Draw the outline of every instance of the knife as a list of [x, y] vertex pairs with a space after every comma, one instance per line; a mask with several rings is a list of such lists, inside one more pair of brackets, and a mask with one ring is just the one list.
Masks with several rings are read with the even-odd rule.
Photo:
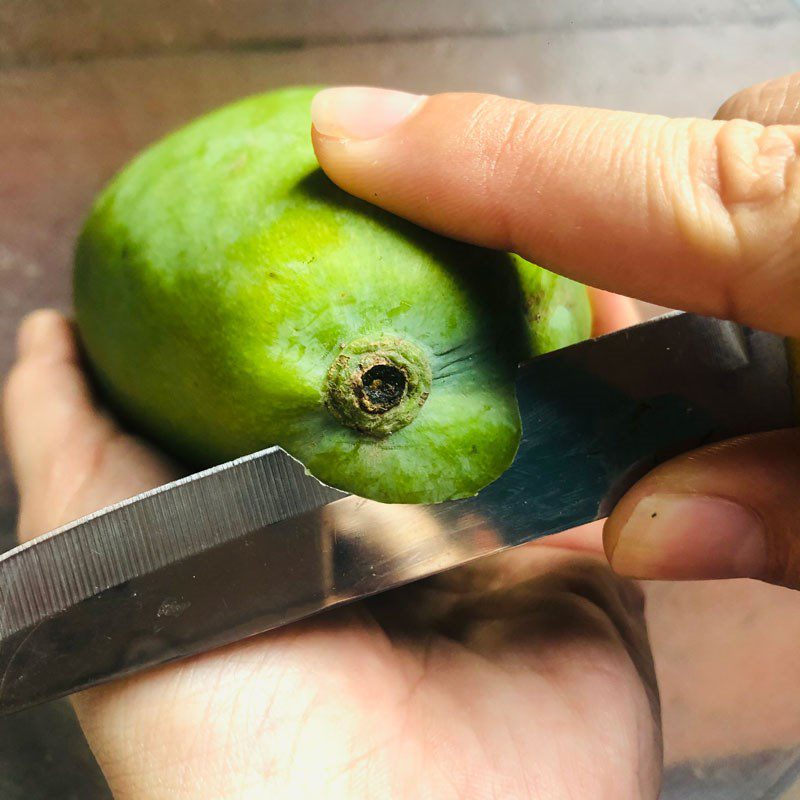
[[513, 466], [475, 497], [429, 505], [387, 505], [357, 497], [322, 484], [281, 448], [273, 447], [157, 488], [74, 522], [0, 555], [0, 714], [6, 714], [152, 666], [208, 650], [592, 520], [607, 516], [620, 496], [645, 472], [674, 454], [734, 435], [789, 427], [795, 423], [791, 371], [784, 338], [723, 321], [676, 312], [625, 330], [575, 345], [521, 364], [516, 382], [524, 433]]

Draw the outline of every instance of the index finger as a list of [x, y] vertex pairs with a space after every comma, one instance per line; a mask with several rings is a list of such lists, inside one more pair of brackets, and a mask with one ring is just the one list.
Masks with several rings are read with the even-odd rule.
[[313, 111], [315, 149], [324, 171], [345, 190], [429, 228], [485, 246], [514, 251], [531, 260], [589, 284], [667, 306], [740, 321], [786, 334], [800, 335], [800, 317], [795, 313], [800, 299], [800, 125], [765, 125], [743, 120], [676, 119], [632, 113], [548, 105], [541, 106], [486, 95], [448, 94], [422, 98], [374, 89], [333, 89], [316, 96]]

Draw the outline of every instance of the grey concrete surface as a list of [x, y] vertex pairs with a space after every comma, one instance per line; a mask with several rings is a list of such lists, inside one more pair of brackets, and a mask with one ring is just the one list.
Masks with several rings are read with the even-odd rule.
[[0, 5], [0, 64], [37, 63], [170, 51], [179, 52], [214, 49], [300, 48], [322, 42], [347, 43], [351, 41], [417, 39], [453, 34], [461, 36], [537, 32], [542, 30], [665, 27], [680, 25], [707, 26], [737, 22], [765, 26], [794, 16], [789, 0], [673, 0], [669, 3], [633, 0], [534, 2], [489, 2], [485, 0], [378, 2], [367, 0], [240, 0], [233, 2], [186, 0], [76, 0], [66, 3], [55, 0], [4, 0]]
[[[739, 88], [800, 67], [800, 8], [790, 0], [676, 0], [672, 2], [569, 0], [473, 0], [437, 2], [375, 0], [241, 0], [235, 3], [210, 0], [71, 0], [0, 0], [0, 377], [11, 364], [13, 333], [23, 313], [43, 304], [70, 310], [70, 254], [76, 230], [94, 193], [127, 158], [161, 134], [202, 111], [242, 95], [278, 85], [309, 82], [385, 84], [418, 91], [463, 90], [490, 91], [535, 100], [613, 107], [673, 115], [711, 115], [726, 96]], [[66, 706], [62, 702], [0, 722], [0, 799], [106, 798], [107, 792]], [[788, 798], [796, 779], [796, 732], [787, 726], [779, 748], [751, 736], [746, 754], [730, 755], [721, 743], [699, 762], [672, 764], [663, 793], [668, 800]], [[706, 591], [701, 587], [686, 589], [677, 604], [666, 590], [653, 595], [663, 622], [655, 637], [666, 664], [663, 675], [679, 669], [686, 652], [670, 647], [669, 626], [688, 626]], [[6, 464], [0, 455], [0, 548], [11, 546], [16, 502]], [[787, 624], [788, 610], [769, 601], [758, 606], [762, 628]], [[741, 587], [730, 587], [715, 602], [729, 608], [754, 607]], [[779, 681], [779, 658], [767, 655], [758, 668], [767, 680]], [[680, 644], [702, 651], [703, 630]], [[685, 750], [675, 746], [677, 761], [685, 760]], [[750, 729], [744, 717], [735, 724]]]

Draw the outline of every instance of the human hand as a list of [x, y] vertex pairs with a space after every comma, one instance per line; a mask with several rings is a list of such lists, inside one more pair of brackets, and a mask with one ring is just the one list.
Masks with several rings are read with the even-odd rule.
[[[721, 107], [716, 120], [682, 119], [559, 106], [539, 106], [483, 95], [450, 94], [423, 98], [377, 90], [332, 89], [318, 95], [313, 108], [315, 146], [322, 168], [343, 189], [420, 224], [459, 239], [510, 251], [592, 285], [663, 305], [730, 319], [789, 336], [800, 337], [800, 81], [799, 73], [740, 92]], [[686, 579], [752, 577], [800, 588], [800, 429], [740, 438], [679, 457], [651, 472], [621, 500], [605, 526], [605, 546], [614, 569], [623, 574], [646, 578]]]
[[[661, 743], [655, 678], [645, 630], [641, 597], [632, 585], [613, 576], [595, 547], [597, 531], [585, 530], [554, 537], [262, 636], [80, 693], [72, 698], [82, 727], [115, 796], [124, 800], [228, 798], [459, 798], [656, 798], [660, 779]], [[21, 498], [19, 536], [24, 540], [99, 508], [177, 477], [177, 467], [122, 430], [95, 404], [81, 370], [72, 329], [56, 312], [39, 312], [27, 319], [19, 335], [19, 354], [5, 392], [5, 431]], [[598, 293], [594, 300], [601, 332], [631, 322], [630, 311], [621, 300]]]

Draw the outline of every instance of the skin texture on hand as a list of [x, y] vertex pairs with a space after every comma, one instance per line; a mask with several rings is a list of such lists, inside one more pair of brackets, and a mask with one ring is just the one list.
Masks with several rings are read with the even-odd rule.
[[[476, 798], [656, 798], [660, 781], [661, 745], [657, 694], [639, 590], [612, 574], [602, 558], [598, 528], [591, 527], [550, 538], [305, 622], [79, 694], [72, 699], [82, 727], [115, 796], [124, 800], [250, 798]], [[24, 539], [178, 476], [177, 468], [121, 429], [96, 405], [86, 384], [70, 324], [56, 312], [42, 311], [27, 319], [19, 335], [19, 357], [6, 386], [4, 409], [5, 432], [20, 492], [20, 537]], [[633, 322], [629, 306], [621, 299], [595, 292], [599, 332]]]
[[[365, 88], [331, 89], [317, 95], [312, 111], [316, 152], [324, 170], [342, 188], [431, 229], [480, 244], [516, 252], [555, 271], [605, 289], [668, 306], [734, 320], [787, 336], [800, 337], [800, 94], [800, 73], [751, 88], [725, 102], [715, 120], [686, 119], [529, 103], [484, 95], [452, 94], [422, 97]], [[800, 587], [800, 497], [796, 491], [800, 462], [796, 431], [730, 441], [674, 459], [643, 479], [619, 504], [606, 524], [605, 543], [612, 565], [624, 575], [681, 579], [752, 577]]]

